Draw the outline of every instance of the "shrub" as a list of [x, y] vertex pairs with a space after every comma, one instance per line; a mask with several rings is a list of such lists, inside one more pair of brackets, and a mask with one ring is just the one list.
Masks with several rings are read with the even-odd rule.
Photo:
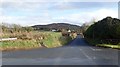
[[[89, 27], [84, 34], [86, 38], [89, 38], [102, 40], [110, 39], [108, 40], [118, 39], [119, 41], [120, 37], [120, 20], [115, 18], [108, 17], [104, 18], [104, 19], [97, 22]], [[113, 44], [113, 41], [109, 41], [109, 43]], [[118, 44], [117, 40], [116, 43]]]

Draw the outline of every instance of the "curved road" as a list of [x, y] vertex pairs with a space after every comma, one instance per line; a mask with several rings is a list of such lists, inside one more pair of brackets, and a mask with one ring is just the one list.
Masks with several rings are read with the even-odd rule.
[[89, 46], [88, 43], [86, 43], [84, 39], [83, 39], [79, 34], [75, 40], [74, 40], [67, 46], [56, 48], [44, 48], [28, 50], [24, 51], [26, 50], [17, 51], [3, 52], [2, 53], [2, 64], [5, 65], [118, 65], [118, 50], [108, 48], [104, 48]]

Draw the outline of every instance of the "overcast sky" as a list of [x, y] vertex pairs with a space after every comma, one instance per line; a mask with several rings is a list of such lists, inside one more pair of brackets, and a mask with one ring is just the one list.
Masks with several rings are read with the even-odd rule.
[[33, 0], [35, 1], [29, 0], [4, 0], [1, 2], [0, 9], [0, 21], [3, 22], [8, 23], [12, 23], [19, 24], [24, 26], [41, 24], [41, 25], [45, 24], [56, 23], [68, 23], [72, 24], [81, 25], [86, 22], [89, 22], [93, 19], [97, 20], [96, 21], [106, 17], [106, 16], [110, 16], [114, 18], [118, 18], [118, 2], [87, 2], [80, 2], [58, 1], [48, 2], [50, 1], [44, 2], [39, 1], [41, 0]]

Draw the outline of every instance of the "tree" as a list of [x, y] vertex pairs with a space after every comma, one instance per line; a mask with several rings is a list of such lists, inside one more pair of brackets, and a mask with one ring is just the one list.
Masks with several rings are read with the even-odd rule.
[[81, 27], [81, 30], [83, 34], [88, 28], [90, 26], [86, 23], [84, 23]]
[[13, 33], [14, 32], [20, 32], [22, 27], [22, 26], [16, 24], [12, 24]]
[[9, 24], [5, 23], [1, 23], [1, 26], [0, 24], [2, 31], [3, 32], [8, 32], [8, 30]]
[[33, 28], [31, 27], [25, 27], [25, 30], [28, 32], [33, 31]]
[[93, 37], [100, 39], [120, 39], [120, 20], [115, 18], [108, 17], [104, 18], [104, 19], [97, 22], [92, 25], [86, 30], [85, 35], [86, 37], [91, 38], [95, 38]]

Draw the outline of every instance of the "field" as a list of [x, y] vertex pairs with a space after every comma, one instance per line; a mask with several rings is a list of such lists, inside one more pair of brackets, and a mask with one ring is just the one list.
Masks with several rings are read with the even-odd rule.
[[4, 51], [8, 50], [12, 50], [25, 49], [38, 48], [47, 47], [45, 48], [50, 48], [59, 47], [64, 45], [68, 43], [72, 38], [69, 36], [61, 36], [63, 35], [59, 32], [55, 32], [45, 31], [30, 31], [32, 32], [27, 33], [29, 32], [26, 32], [22, 33], [24, 32], [20, 33], [22, 32], [16, 33], [4, 33], [2, 36], [2, 38], [12, 38], [10, 37], [15, 38], [19, 38], [17, 40], [11, 41], [5, 41], [1, 42], [0, 49], [0, 50]]

